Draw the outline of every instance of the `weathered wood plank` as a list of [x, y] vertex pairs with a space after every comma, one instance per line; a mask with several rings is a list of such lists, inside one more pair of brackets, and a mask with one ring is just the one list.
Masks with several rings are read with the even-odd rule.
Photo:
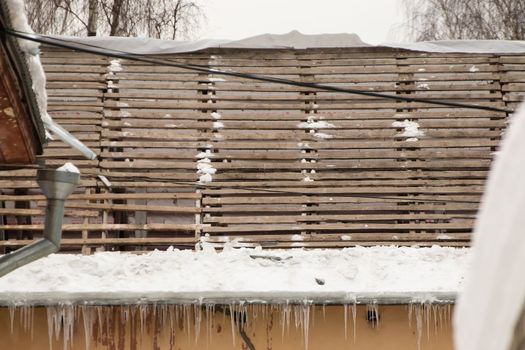
[[[182, 69], [121, 60], [122, 71], [108, 72], [111, 59], [60, 49], [45, 48], [42, 58], [47, 70], [51, 112], [54, 118], [96, 150], [101, 159], [90, 163], [58, 141], [50, 142], [43, 157], [52, 167], [73, 156], [81, 167], [84, 185], [102, 193], [74, 193], [68, 202], [67, 212], [78, 216], [68, 216], [67, 227], [64, 244], [67, 248], [110, 246], [141, 246], [147, 249], [173, 245], [192, 248], [202, 232], [212, 234], [207, 239], [219, 247], [232, 238], [251, 246], [258, 244], [266, 248], [304, 247], [308, 248], [382, 244], [468, 246], [470, 233], [484, 187], [485, 179], [507, 122], [506, 113], [441, 107], [420, 103], [403, 103], [276, 84], [214, 74], [201, 74]], [[405, 96], [429, 98], [491, 106], [515, 108], [525, 92], [524, 56], [504, 55], [413, 52], [387, 48], [351, 48], [347, 49], [273, 50], [211, 49], [199, 52], [157, 57], [225, 69]], [[0, 216], [41, 215], [44, 198], [37, 193], [33, 169], [0, 176], [0, 182], [7, 191], [0, 199], [7, 204]], [[217, 171], [209, 184], [198, 184], [197, 157], [203, 151]], [[424, 134], [417, 142], [406, 141], [402, 129], [391, 126], [393, 121], [415, 120]], [[148, 225], [109, 222], [139, 212], [148, 212]], [[116, 231], [147, 230], [148, 238], [115, 238]], [[333, 124], [332, 128], [298, 127], [309, 118]], [[32, 191], [26, 196], [13, 196], [9, 190], [27, 185]], [[31, 201], [31, 209], [14, 209], [14, 202]], [[107, 189], [96, 175], [104, 175], [111, 181], [112, 189]], [[0, 244], [16, 247], [30, 242], [19, 240]], [[199, 221], [176, 221], [197, 214], [203, 219]], [[314, 133], [326, 133], [332, 138], [318, 138]], [[38, 235], [40, 225], [28, 229]], [[147, 193], [129, 193], [139, 188]]]

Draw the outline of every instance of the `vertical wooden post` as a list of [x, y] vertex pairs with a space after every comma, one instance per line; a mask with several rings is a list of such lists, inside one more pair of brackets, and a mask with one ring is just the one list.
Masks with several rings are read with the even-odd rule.
[[[91, 250], [88, 245], [84, 244], [82, 244], [81, 249], [81, 253], [84, 255], [89, 255], [91, 252]], [[83, 240], [87, 240], [89, 237], [89, 231], [87, 230], [82, 230], [81, 234]], [[84, 219], [83, 223], [86, 224], [90, 223], [89, 222], [89, 217], [86, 216]], [[92, 190], [87, 188], [85, 190], [85, 194], [88, 195], [90, 194]], [[91, 201], [88, 199], [85, 201], [88, 203]]]

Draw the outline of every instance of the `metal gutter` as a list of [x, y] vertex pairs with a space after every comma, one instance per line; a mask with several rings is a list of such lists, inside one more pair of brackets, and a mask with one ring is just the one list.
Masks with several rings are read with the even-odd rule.
[[62, 231], [62, 224], [64, 213], [64, 208], [65, 200], [72, 192], [79, 182], [80, 175], [77, 173], [62, 171], [43, 169], [37, 170], [37, 181], [47, 199], [47, 204], [45, 214], [45, 223], [42, 238], [24, 247], [13, 252], [0, 257], [0, 277], [20, 267], [59, 250]]
[[225, 292], [218, 291], [200, 292], [124, 292], [120, 291], [110, 292], [57, 292], [0, 292], [0, 306], [19, 306], [23, 305], [42, 306], [65, 305], [126, 305], [149, 304], [167, 304], [174, 305], [195, 304], [199, 305], [212, 304], [222, 305], [235, 304], [284, 304], [307, 305], [337, 305], [360, 304], [369, 305], [373, 304], [384, 305], [433, 304], [437, 305], [454, 304], [458, 292], [391, 292], [385, 293], [367, 292], [363, 293], [343, 292]]
[[97, 158], [96, 154], [79, 140], [58, 124], [49, 117], [49, 120], [45, 119], [44, 124], [47, 130], [48, 130], [58, 137], [65, 143], [82, 153], [86, 158], [92, 160]]

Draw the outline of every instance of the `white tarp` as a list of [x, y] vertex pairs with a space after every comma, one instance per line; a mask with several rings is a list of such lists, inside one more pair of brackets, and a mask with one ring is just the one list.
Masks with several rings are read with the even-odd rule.
[[404, 44], [396, 43], [379, 45], [389, 47], [398, 48], [416, 51], [450, 53], [495, 53], [493, 54], [502, 53], [510, 54], [515, 53], [525, 53], [525, 41], [499, 40], [446, 40], [444, 41], [439, 41], [421, 42]]
[[71, 41], [94, 46], [137, 54], [164, 54], [188, 52], [192, 52], [210, 48], [264, 48], [268, 49], [291, 48], [302, 49], [312, 47], [361, 47], [370, 45], [363, 43], [356, 34], [331, 34], [309, 35], [302, 34], [296, 31], [285, 34], [265, 34], [235, 41], [206, 39], [195, 41], [178, 41], [147, 38], [103, 37], [73, 37], [55, 36], [55, 38]]
[[[198, 51], [209, 48], [279, 49], [286, 48], [298, 49], [321, 48], [372, 47], [365, 43], [355, 34], [342, 33], [338, 34], [325, 34], [311, 35], [303, 34], [297, 31], [284, 34], [264, 34], [236, 41], [224, 40], [200, 40], [191, 42], [142, 38], [98, 37], [81, 38], [77, 37], [55, 37], [61, 39], [68, 40], [94, 46], [137, 54], [166, 54]], [[451, 53], [449, 52], [474, 53], [525, 53], [525, 41], [493, 40], [455, 40], [448, 41], [421, 42], [408, 44], [396, 43], [379, 45], [378, 47], [390, 47], [418, 51]]]
[[473, 257], [471, 274], [467, 275], [465, 290], [460, 295], [455, 314], [455, 336], [456, 350], [508, 350], [517, 321], [525, 301], [525, 236], [524, 232], [525, 222], [525, 158], [525, 105], [522, 105], [511, 119], [511, 124], [503, 140], [501, 151], [497, 156], [489, 177], [476, 224], [473, 239]]

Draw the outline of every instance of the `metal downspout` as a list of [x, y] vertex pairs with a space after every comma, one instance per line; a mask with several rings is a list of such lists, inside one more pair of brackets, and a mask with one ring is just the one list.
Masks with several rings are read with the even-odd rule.
[[44, 126], [54, 135], [59, 137], [62, 141], [70, 146], [75, 149], [79, 151], [88, 159], [93, 160], [97, 158], [96, 154], [79, 140], [58, 124], [49, 117], [43, 118]]
[[37, 171], [37, 181], [41, 189], [47, 200], [43, 237], [36, 241], [24, 247], [13, 252], [0, 257], [0, 277], [22, 266], [53, 253], [57, 252], [60, 248], [60, 244], [65, 200], [73, 191], [76, 186], [79, 182], [80, 176], [78, 173], [62, 171], [41, 169]]

